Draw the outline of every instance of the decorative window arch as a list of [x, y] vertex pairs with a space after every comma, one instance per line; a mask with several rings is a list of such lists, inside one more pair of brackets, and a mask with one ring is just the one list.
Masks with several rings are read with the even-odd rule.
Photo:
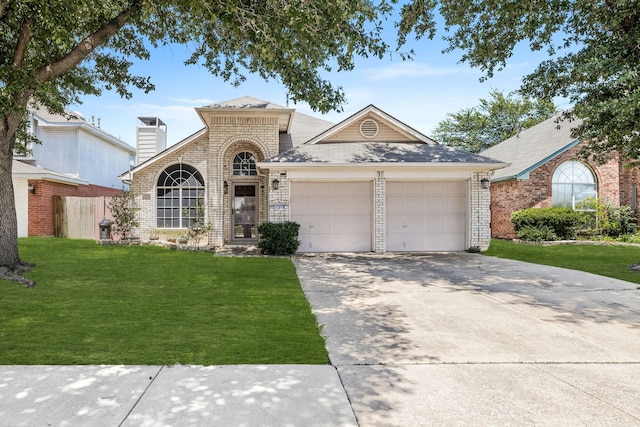
[[566, 207], [574, 209], [580, 208], [580, 204], [589, 198], [597, 198], [597, 186], [594, 174], [588, 166], [581, 162], [575, 160], [571, 160], [561, 163], [553, 174], [552, 183], [552, 203], [553, 207]]
[[189, 226], [191, 220], [197, 217], [199, 208], [203, 205], [204, 193], [204, 181], [201, 174], [194, 167], [183, 164], [175, 164], [166, 168], [160, 175], [157, 184], [157, 194], [156, 198], [157, 206], [157, 228], [185, 228]]
[[250, 152], [241, 152], [236, 155], [233, 160], [233, 176], [253, 176], [257, 175], [256, 159], [254, 154]]

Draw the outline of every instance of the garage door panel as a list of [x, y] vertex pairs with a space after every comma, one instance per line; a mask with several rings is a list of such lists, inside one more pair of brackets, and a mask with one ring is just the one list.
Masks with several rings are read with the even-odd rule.
[[370, 182], [349, 182], [305, 183], [291, 182], [291, 220], [301, 224], [299, 237], [301, 244], [299, 248], [299, 252], [340, 252], [371, 251], [372, 209], [372, 186]]
[[387, 251], [455, 251], [464, 250], [466, 245], [467, 207], [466, 182], [387, 182]]

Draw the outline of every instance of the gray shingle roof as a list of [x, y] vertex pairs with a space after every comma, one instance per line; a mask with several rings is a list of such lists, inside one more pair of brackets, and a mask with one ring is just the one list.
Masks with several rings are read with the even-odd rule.
[[334, 124], [328, 121], [310, 116], [299, 112], [294, 112], [292, 121], [289, 133], [280, 133], [280, 143], [279, 152], [283, 152], [294, 147], [296, 147], [308, 141], [330, 128], [334, 126]]
[[202, 108], [223, 108], [246, 109], [286, 109], [287, 107], [277, 104], [255, 98], [248, 96], [243, 97], [218, 103], [214, 103]]
[[439, 145], [432, 145], [425, 143], [397, 143], [375, 142], [359, 142], [355, 143], [333, 143], [307, 144], [296, 147], [264, 161], [263, 163], [309, 163], [332, 164], [367, 163], [461, 163], [492, 164], [501, 163], [491, 158]]
[[496, 171], [492, 177], [492, 181], [498, 181], [512, 179], [527, 179], [529, 172], [572, 147], [576, 145], [579, 141], [570, 136], [571, 129], [578, 125], [581, 121], [557, 121], [559, 116], [555, 116], [519, 133], [519, 135], [514, 136], [480, 153], [482, 155], [496, 159], [510, 164], [510, 166]]

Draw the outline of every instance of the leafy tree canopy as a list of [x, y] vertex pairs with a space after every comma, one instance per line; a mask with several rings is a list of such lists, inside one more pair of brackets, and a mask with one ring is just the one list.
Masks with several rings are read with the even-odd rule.
[[540, 64], [536, 70], [525, 78], [520, 93], [535, 99], [550, 100], [558, 96], [568, 98], [575, 107], [564, 115], [569, 120], [578, 117], [585, 121], [574, 129], [573, 136], [587, 142], [586, 153], [601, 161], [614, 152], [619, 152], [623, 157], [637, 162], [640, 157], [640, 0], [532, 0], [526, 1], [496, 0], [413, 0], [404, 7], [404, 20], [399, 28], [401, 37], [407, 37], [413, 29], [418, 36], [434, 37], [436, 25], [433, 11], [437, 10], [443, 17], [448, 34], [444, 37], [449, 43], [448, 52], [462, 51], [462, 61], [479, 68], [489, 77], [503, 69], [517, 45], [525, 43], [534, 51], [546, 49], [550, 58]]
[[448, 114], [446, 119], [438, 123], [433, 133], [433, 137], [438, 141], [446, 145], [462, 149], [474, 153], [478, 153], [514, 135], [520, 130], [528, 128], [552, 116], [557, 111], [552, 101], [531, 100], [526, 98], [518, 98], [513, 95], [505, 95], [500, 91], [492, 90], [489, 99], [481, 99], [478, 106], [461, 110], [457, 112]]
[[104, 90], [113, 90], [128, 99], [132, 86], [149, 92], [154, 87], [148, 76], [136, 76], [130, 72], [133, 58], [146, 59], [150, 56], [148, 48], [174, 43], [188, 45], [192, 54], [186, 63], [203, 65], [213, 74], [235, 84], [240, 84], [248, 73], [257, 74], [266, 79], [278, 79], [289, 88], [292, 99], [307, 101], [315, 110], [326, 111], [339, 107], [344, 101], [343, 93], [322, 76], [327, 71], [353, 69], [355, 57], [381, 56], [390, 50], [381, 37], [381, 21], [390, 13], [395, 0], [375, 2], [366, 0], [164, 0], [0, 0], [0, 276], [8, 276], [7, 271], [18, 271], [17, 225], [11, 173], [13, 152], [16, 147], [16, 135], [24, 135], [28, 102], [35, 102], [53, 112], [63, 113], [66, 105], [80, 102], [80, 96], [87, 94], [98, 95]]

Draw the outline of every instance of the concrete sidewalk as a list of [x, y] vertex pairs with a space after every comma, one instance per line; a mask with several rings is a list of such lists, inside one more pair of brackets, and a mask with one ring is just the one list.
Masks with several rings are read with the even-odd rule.
[[170, 367], [154, 366], [0, 366], [0, 426], [92, 426], [328, 426], [357, 426], [356, 421], [335, 369], [330, 366], [302, 365], [245, 365], [204, 367], [179, 365]]

